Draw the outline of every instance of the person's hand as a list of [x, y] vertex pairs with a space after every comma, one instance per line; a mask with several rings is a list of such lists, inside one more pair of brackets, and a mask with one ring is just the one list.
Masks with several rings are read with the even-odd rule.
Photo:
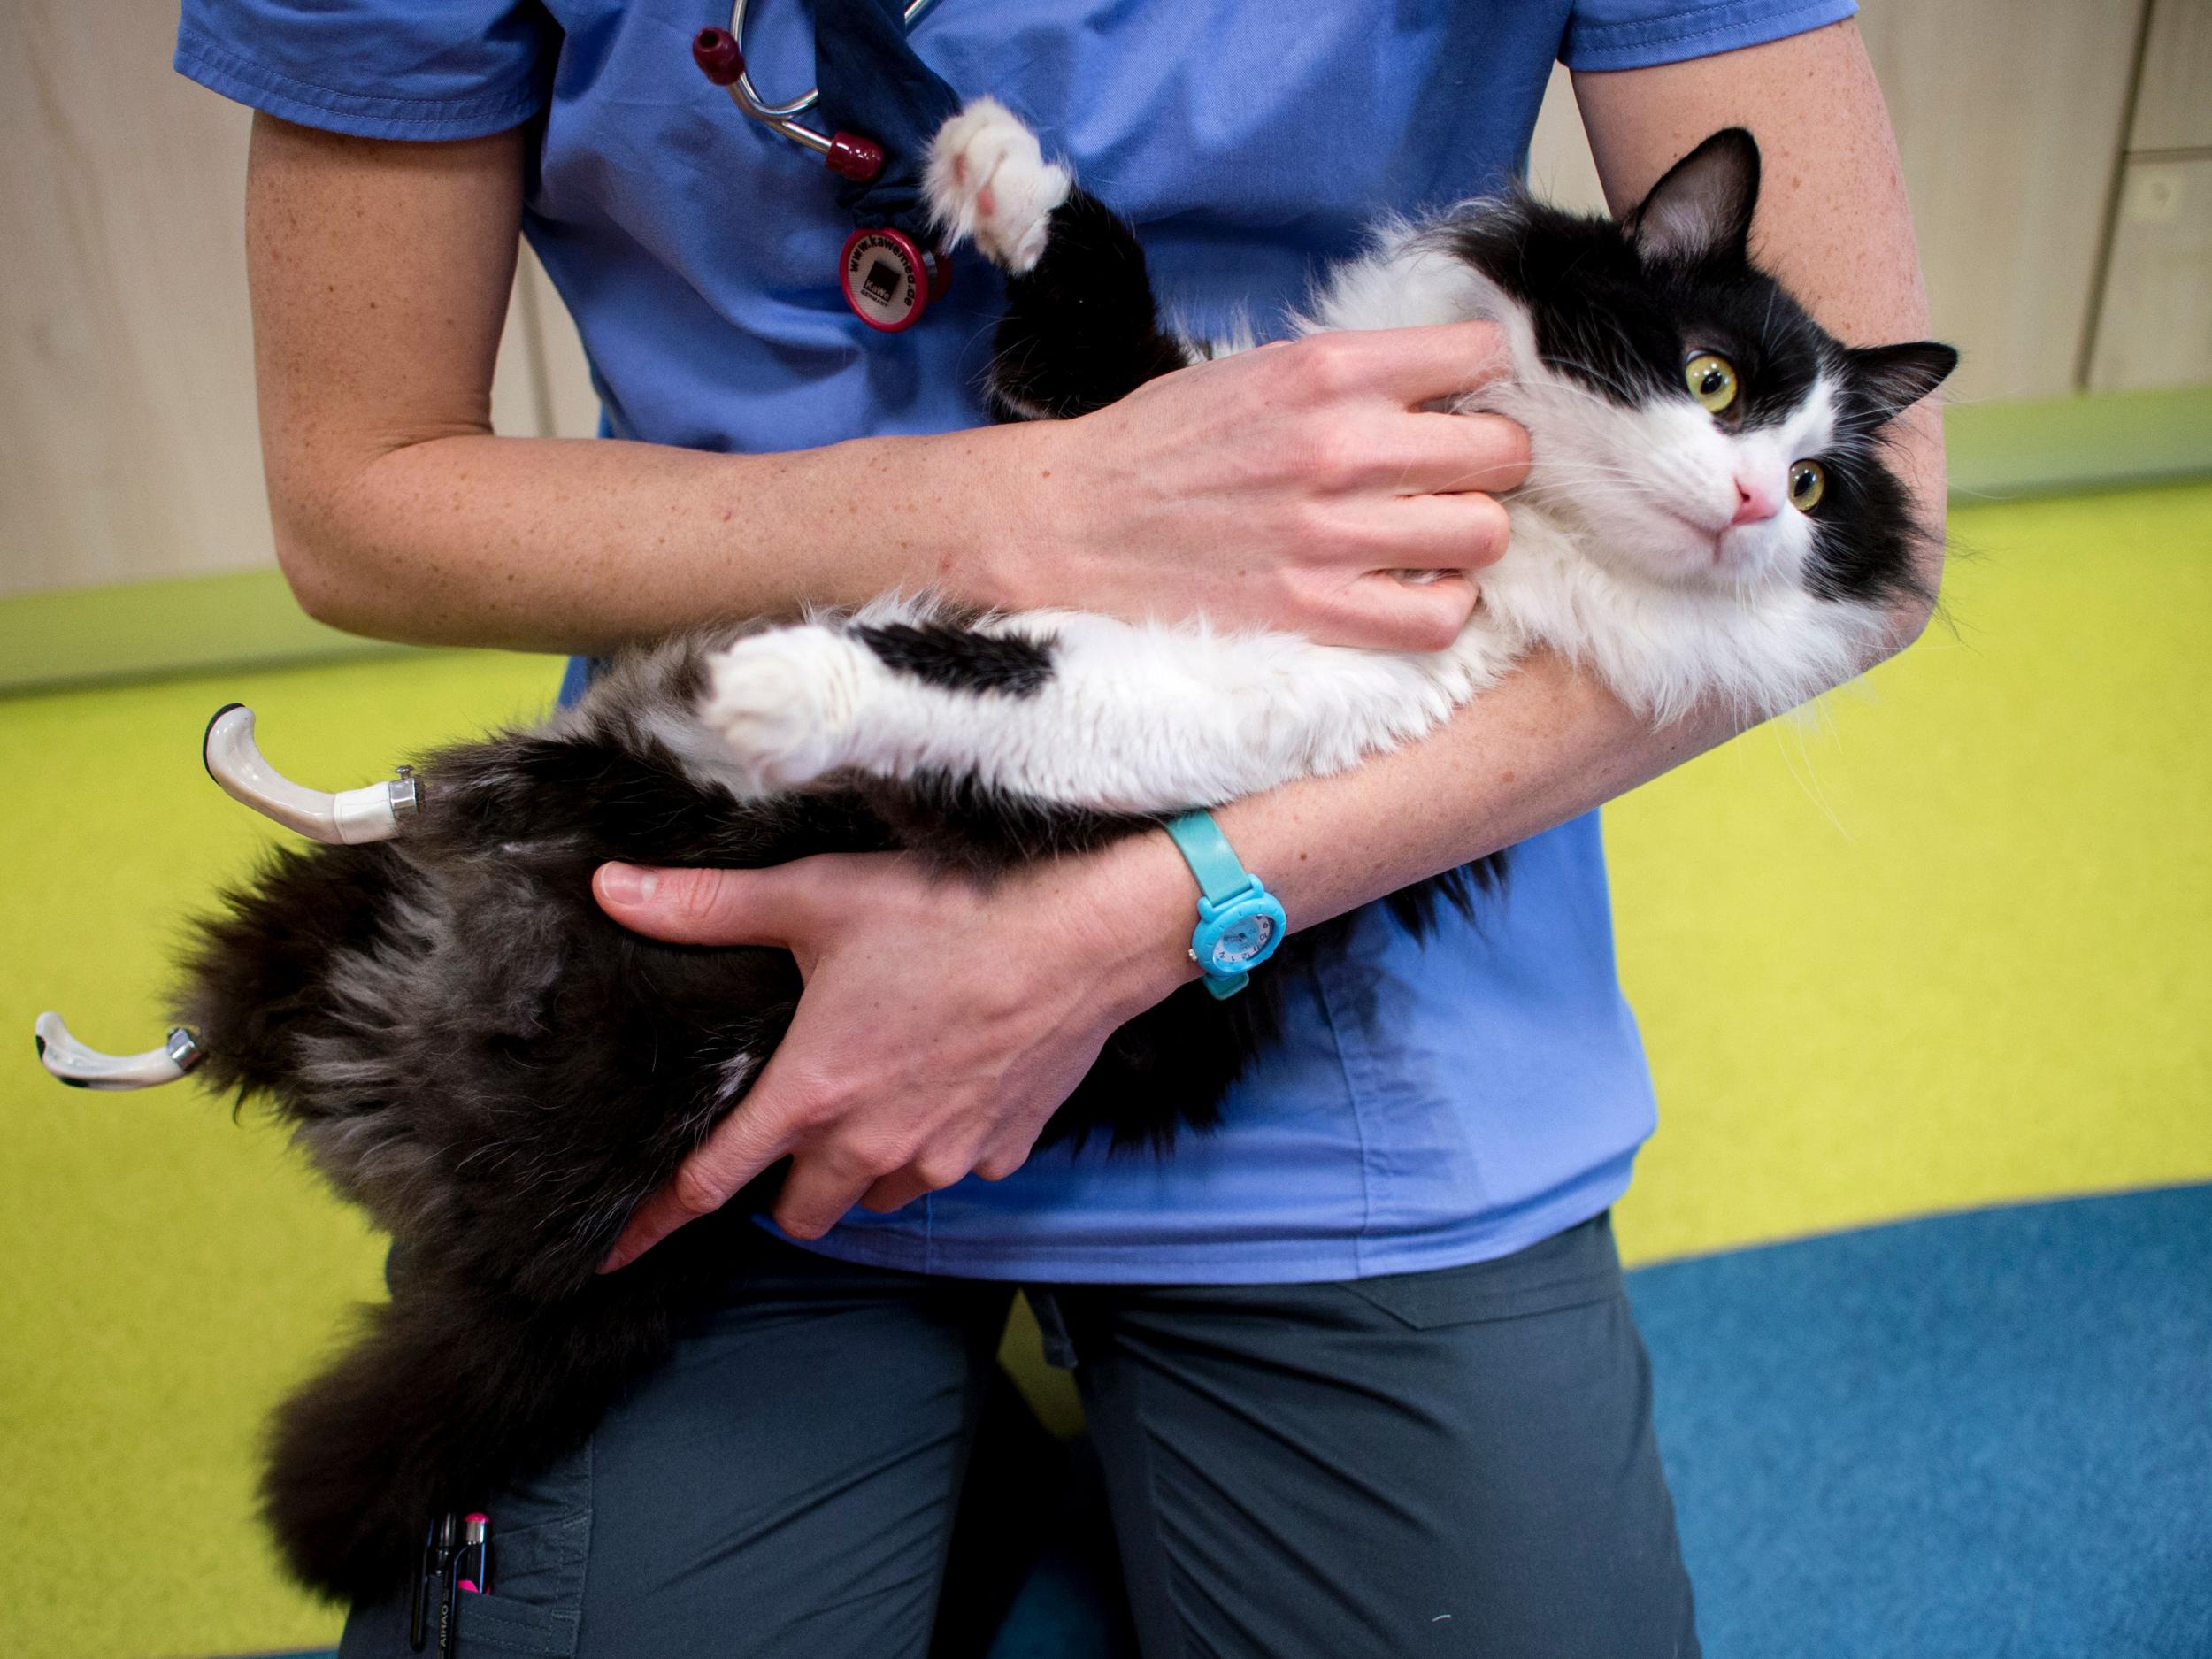
[[989, 888], [931, 873], [902, 854], [820, 856], [762, 870], [641, 870], [606, 864], [595, 875], [594, 895], [611, 918], [639, 933], [680, 943], [780, 945], [793, 951], [805, 984], [791, 1027], [744, 1101], [714, 1130], [667, 1187], [639, 1206], [602, 1271], [618, 1269], [687, 1222], [710, 1212], [783, 1156], [793, 1159], [772, 1214], [792, 1236], [818, 1238], [856, 1202], [887, 1211], [972, 1173], [1000, 1179], [1021, 1166], [1048, 1118], [1087, 1072], [1110, 1033], [1191, 975], [1175, 930], [1187, 933], [1192, 884], [1165, 838], [1148, 834], [1089, 856], [1018, 871]]
[[[1025, 426], [1037, 473], [1029, 513], [991, 583], [1011, 609], [1072, 604], [1133, 618], [1205, 614], [1213, 621], [1296, 631], [1324, 643], [1405, 649], [1441, 649], [1463, 628], [1478, 595], [1471, 575], [1504, 552], [1509, 519], [1491, 493], [1521, 482], [1529, 459], [1526, 432], [1501, 416], [1431, 413], [1423, 405], [1477, 388], [1507, 372], [1506, 345], [1494, 325], [1473, 323], [1320, 335], [1196, 365], [1148, 382], [1123, 400], [1084, 418]], [[1407, 581], [1402, 572], [1444, 572], [1437, 580]]]

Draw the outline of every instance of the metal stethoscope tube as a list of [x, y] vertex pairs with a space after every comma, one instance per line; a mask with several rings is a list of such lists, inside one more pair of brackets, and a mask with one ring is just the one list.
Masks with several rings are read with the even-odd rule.
[[[733, 0], [726, 68], [718, 73], [703, 54], [700, 62], [714, 79], [722, 83], [742, 111], [794, 142], [828, 157], [834, 157], [836, 147], [832, 138], [795, 119], [818, 102], [819, 88], [810, 88], [794, 100], [772, 104], [762, 98], [750, 76], [742, 50], [749, 0]], [[934, 0], [910, 0], [902, 15], [910, 29]]]
[[[846, 241], [837, 264], [838, 282], [849, 305], [864, 324], [882, 333], [899, 333], [918, 322], [926, 306], [948, 290], [952, 266], [941, 250], [926, 250], [912, 234], [871, 213]], [[795, 119], [818, 103], [818, 86], [787, 102], [771, 104], [761, 96], [749, 74], [742, 48], [749, 0], [733, 0], [729, 29], [703, 28], [691, 41], [695, 65], [711, 83], [722, 87], [744, 115], [822, 157], [826, 170], [851, 182], [870, 186], [881, 176], [887, 158], [880, 143], [867, 134], [844, 131], [826, 134]], [[902, 19], [909, 28], [926, 12], [933, 0], [907, 0]]]

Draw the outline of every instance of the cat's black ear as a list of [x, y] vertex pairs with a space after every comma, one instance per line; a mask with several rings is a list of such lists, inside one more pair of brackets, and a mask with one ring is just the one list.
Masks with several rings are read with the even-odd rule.
[[1888, 420], [1932, 392], [1955, 368], [1959, 354], [1950, 346], [1936, 342], [1918, 342], [1847, 349], [1848, 380], [1853, 393], [1870, 408], [1878, 423]]
[[1721, 255], [1745, 256], [1760, 183], [1760, 156], [1755, 139], [1743, 128], [1731, 127], [1713, 134], [1668, 171], [1623, 222], [1640, 251], [1651, 257], [1698, 260]]

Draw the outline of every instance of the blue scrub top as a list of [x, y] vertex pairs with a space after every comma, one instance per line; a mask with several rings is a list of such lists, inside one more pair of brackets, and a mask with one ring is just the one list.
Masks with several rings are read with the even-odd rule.
[[[1457, 1265], [1518, 1249], [1603, 1210], [1624, 1189], [1655, 1110], [1640, 1039], [1617, 982], [1599, 826], [1591, 814], [1517, 847], [1507, 895], [1419, 942], [1373, 906], [1311, 967], [1271, 966], [1288, 1033], [1232, 1092], [1219, 1134], [1186, 1141], [1172, 1156], [1041, 1153], [1002, 1184], [969, 1179], [883, 1217], [857, 1210], [815, 1248], [848, 1259], [913, 1270], [1018, 1279], [1219, 1283], [1317, 1280]], [[843, 305], [833, 272], [846, 231], [818, 158], [745, 119], [691, 65], [691, 35], [728, 16], [714, 0], [184, 0], [176, 67], [212, 89], [292, 121], [375, 138], [458, 139], [535, 122], [524, 229], [577, 320], [612, 434], [716, 451], [762, 452], [980, 423], [977, 388], [1001, 299], [996, 273], [964, 254], [951, 294], [905, 334], [872, 334]], [[1379, 210], [1411, 211], [1499, 187], [1519, 169], [1552, 62], [1614, 70], [1693, 58], [1801, 32], [1852, 14], [1851, 0], [1348, 0], [1289, 8], [1237, 0], [939, 0], [914, 32], [918, 52], [963, 97], [990, 92], [1026, 117], [1091, 189], [1136, 223], [1162, 295], [1196, 329], [1217, 332], [1248, 316], [1263, 332]], [[765, 96], [786, 98], [812, 82], [810, 35], [797, 0], [755, 4], [747, 54]]]

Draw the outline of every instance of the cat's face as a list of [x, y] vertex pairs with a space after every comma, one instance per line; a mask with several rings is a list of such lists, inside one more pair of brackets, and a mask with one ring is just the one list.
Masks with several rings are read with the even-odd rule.
[[1453, 230], [1454, 250], [1503, 291], [1525, 323], [1513, 411], [1532, 434], [1532, 488], [1582, 528], [1581, 544], [1610, 566], [1663, 584], [1740, 590], [1784, 585], [1839, 599], [1878, 600], [1911, 584], [1909, 503], [1875, 435], [1894, 414], [1934, 388], [1956, 362], [1950, 348], [1931, 342], [1853, 350], [1825, 334], [1781, 286], [1750, 263], [1746, 246], [1758, 187], [1758, 152], [1749, 135], [1733, 128], [1712, 137], [1676, 166], [1623, 222], [1579, 218], [1530, 202]]

